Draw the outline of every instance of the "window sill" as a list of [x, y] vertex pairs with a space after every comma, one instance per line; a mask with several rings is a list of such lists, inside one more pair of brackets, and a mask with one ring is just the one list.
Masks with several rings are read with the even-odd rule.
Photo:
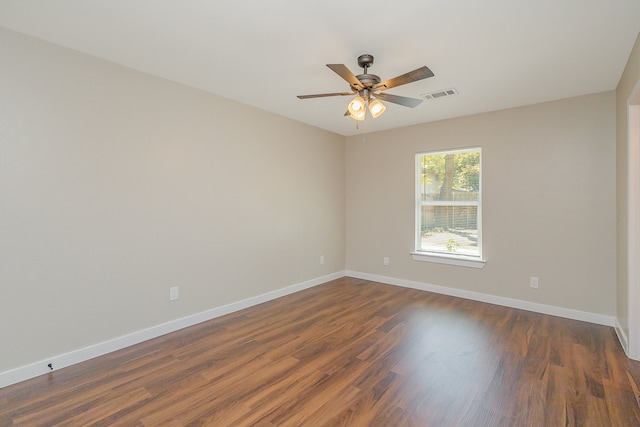
[[459, 256], [421, 252], [412, 252], [411, 255], [414, 260], [418, 261], [438, 263], [452, 265], [474, 268], [483, 268], [487, 260], [469, 257]]

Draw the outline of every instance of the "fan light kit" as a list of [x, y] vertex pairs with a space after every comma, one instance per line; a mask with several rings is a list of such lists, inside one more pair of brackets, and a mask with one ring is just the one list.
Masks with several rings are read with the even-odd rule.
[[364, 69], [364, 73], [356, 76], [344, 64], [326, 64], [329, 68], [350, 84], [351, 92], [342, 92], [307, 95], [299, 95], [298, 99], [303, 99], [336, 96], [356, 96], [349, 102], [347, 111], [344, 115], [359, 121], [365, 120], [367, 108], [374, 119], [385, 113], [386, 107], [381, 101], [382, 100], [412, 108], [420, 104], [423, 100], [382, 93], [381, 91], [434, 76], [433, 72], [425, 66], [383, 82], [375, 75], [367, 73], [369, 67], [373, 65], [374, 57], [368, 53], [358, 57], [358, 65]]

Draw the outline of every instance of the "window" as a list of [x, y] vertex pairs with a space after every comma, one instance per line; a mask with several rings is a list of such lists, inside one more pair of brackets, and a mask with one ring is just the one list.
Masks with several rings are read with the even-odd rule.
[[416, 260], [439, 262], [480, 268], [484, 265], [481, 249], [481, 152], [480, 148], [464, 149], [416, 154], [416, 250], [412, 255]]

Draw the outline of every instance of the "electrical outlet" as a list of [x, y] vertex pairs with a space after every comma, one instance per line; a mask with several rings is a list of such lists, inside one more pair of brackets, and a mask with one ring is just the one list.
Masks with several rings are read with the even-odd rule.
[[539, 286], [539, 278], [537, 277], [530, 277], [530, 287], [533, 288], [538, 288]]
[[388, 265], [390, 264], [389, 257], [384, 257], [383, 259], [383, 263], [384, 265]]
[[176, 285], [175, 287], [170, 287], [169, 298], [171, 301], [176, 300], [179, 298], [179, 289]]
[[325, 259], [324, 255], [321, 255], [320, 258], [320, 264], [324, 264], [325, 263]]

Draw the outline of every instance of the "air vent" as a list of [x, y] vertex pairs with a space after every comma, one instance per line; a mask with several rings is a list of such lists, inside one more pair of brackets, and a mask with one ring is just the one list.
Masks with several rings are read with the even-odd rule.
[[419, 95], [423, 98], [428, 100], [432, 100], [436, 99], [450, 96], [457, 95], [458, 93], [457, 89], [453, 88], [448, 88], [450, 89], [441, 90], [423, 94]]

